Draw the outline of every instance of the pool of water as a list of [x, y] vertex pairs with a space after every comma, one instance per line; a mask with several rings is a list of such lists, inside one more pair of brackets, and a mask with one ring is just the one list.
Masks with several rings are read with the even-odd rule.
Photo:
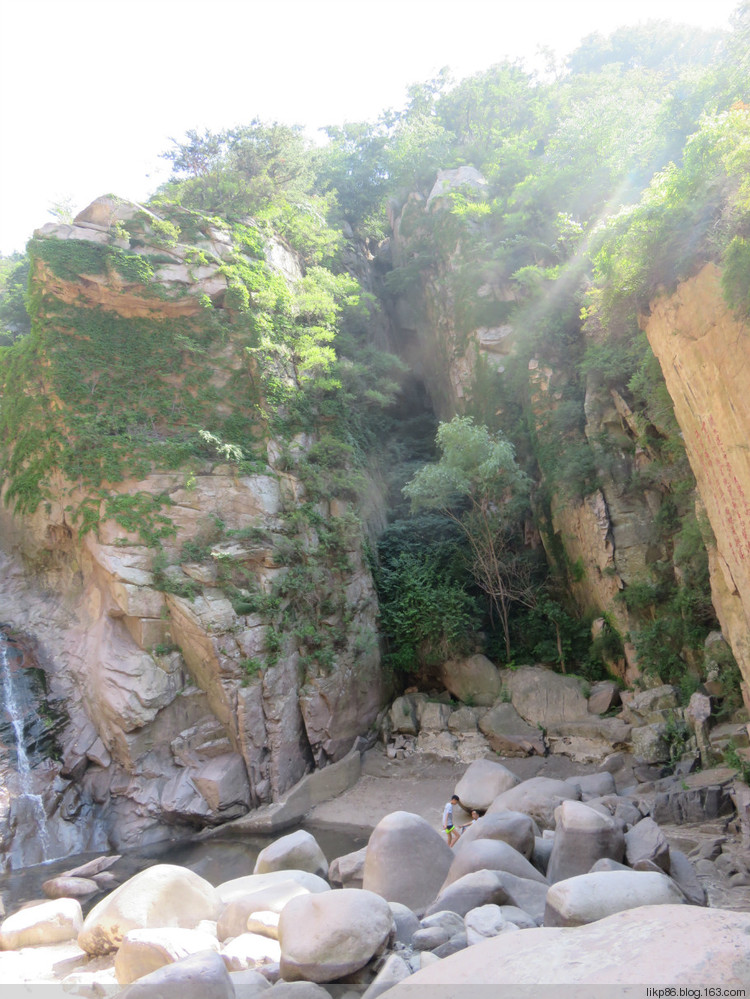
[[[161, 843], [123, 856], [108, 870], [122, 882], [146, 868], [158, 864], [168, 863], [186, 867], [216, 886], [224, 882], [252, 873], [258, 854], [273, 841], [294, 830], [290, 829], [271, 836], [232, 836], [229, 829], [226, 834], [205, 839], [183, 840]], [[47, 898], [42, 891], [42, 884], [47, 880], [105, 854], [88, 853], [13, 871], [0, 875], [0, 892], [6, 915], [14, 912], [26, 903]], [[329, 862], [336, 858], [366, 845], [368, 836], [336, 829], [305, 826], [315, 837]], [[82, 905], [84, 914], [107, 893], [103, 892], [86, 900]]]

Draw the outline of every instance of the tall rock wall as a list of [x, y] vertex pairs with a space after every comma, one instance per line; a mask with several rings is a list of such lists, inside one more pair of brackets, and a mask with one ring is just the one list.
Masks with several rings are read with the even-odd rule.
[[659, 360], [674, 407], [705, 512], [716, 542], [709, 550], [713, 601], [724, 633], [730, 643], [746, 683], [750, 683], [750, 443], [750, 338], [747, 324], [737, 320], [724, 303], [720, 283], [720, 271], [713, 265], [707, 265], [694, 277], [680, 285], [675, 294], [654, 300], [644, 326], [653, 351]]
[[[226, 322], [199, 342], [201, 316], [231, 315], [232, 264], [242, 263], [226, 229], [206, 226], [188, 242], [159, 242], [163, 220], [131, 204], [100, 198], [70, 226], [48, 226], [37, 234], [33, 284], [38, 359], [27, 370], [38, 407], [27, 417], [48, 430], [31, 436], [24, 456], [7, 459], [1, 525], [3, 622], [34, 639], [52, 697], [69, 720], [60, 737], [60, 759], [37, 774], [57, 856], [106, 844], [122, 848], [164, 839], [175, 825], [187, 829], [220, 823], [278, 797], [312, 768], [340, 759], [372, 724], [385, 697], [375, 628], [376, 600], [355, 509], [345, 498], [311, 498], [295, 466], [315, 441], [314, 431], [288, 442], [269, 431], [258, 364], [250, 353], [252, 323]], [[214, 434], [188, 458], [158, 465], [159, 448], [184, 447], [192, 420], [211, 420], [216, 413], [263, 449], [249, 461]], [[101, 452], [127, 474], [92, 483], [81, 428], [99, 427], [111, 419], [121, 451]], [[272, 240], [243, 263], [292, 285], [303, 273], [293, 254]], [[28, 861], [13, 845], [22, 829], [11, 805], [0, 833], [6, 856]], [[44, 467], [33, 503], [23, 472]], [[120, 372], [134, 400], [109, 393]], [[78, 346], [101, 365], [75, 367]], [[91, 440], [87, 454], [108, 445], [106, 432]], [[146, 348], [162, 349], [156, 357], [139, 356], [136, 333]], [[134, 422], [132, 454], [121, 424]], [[137, 461], [137, 447], [148, 447], [149, 461]], [[89, 396], [99, 400], [84, 423]], [[78, 481], [70, 475], [76, 460], [83, 471]], [[100, 267], [97, 247], [111, 254]], [[272, 374], [293, 381], [289, 368]], [[168, 337], [177, 353], [166, 354]], [[58, 451], [43, 449], [59, 439]]]

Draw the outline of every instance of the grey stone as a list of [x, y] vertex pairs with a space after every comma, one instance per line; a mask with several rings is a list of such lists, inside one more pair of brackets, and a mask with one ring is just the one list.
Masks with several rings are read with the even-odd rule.
[[390, 907], [393, 919], [393, 927], [392, 936], [395, 942], [405, 944], [409, 944], [414, 933], [419, 929], [420, 925], [419, 919], [413, 911], [403, 904], [396, 902], [388, 902]]
[[485, 811], [499, 794], [519, 784], [520, 780], [509, 770], [501, 764], [490, 760], [481, 759], [470, 763], [464, 774], [455, 787], [455, 793], [466, 811], [476, 810]]
[[589, 714], [587, 700], [584, 696], [581, 681], [575, 677], [565, 676], [537, 666], [530, 666], [502, 672], [502, 680], [511, 696], [513, 706], [522, 718], [531, 725], [546, 728], [555, 723], [587, 718]]
[[537, 727], [531, 725], [522, 718], [511, 703], [502, 701], [497, 703], [479, 719], [479, 729], [484, 735], [491, 749], [500, 755], [506, 757], [524, 757], [532, 755], [544, 755], [546, 748], [543, 732]]
[[564, 801], [556, 811], [556, 825], [552, 851], [547, 870], [547, 878], [553, 883], [588, 872], [597, 860], [606, 857], [619, 862], [624, 856], [625, 842], [621, 824], [609, 815], [603, 815], [580, 801]]
[[460, 851], [454, 851], [455, 857], [445, 880], [443, 889], [467, 874], [482, 870], [492, 870], [505, 871], [526, 879], [546, 883], [546, 878], [530, 862], [526, 857], [507, 843], [497, 840], [480, 839], [469, 843]]
[[644, 906], [680, 904], [684, 902], [684, 896], [678, 887], [666, 874], [660, 873], [629, 871], [602, 871], [580, 875], [551, 885], [547, 895], [544, 919], [544, 927], [577, 926], [597, 921], [622, 910]]
[[441, 835], [419, 816], [405, 812], [394, 812], [382, 819], [373, 832], [368, 843], [363, 880], [364, 888], [377, 893], [387, 900], [400, 902], [418, 913], [423, 912], [435, 899], [447, 875], [453, 861], [453, 853]]
[[464, 949], [468, 946], [467, 934], [463, 931], [455, 934], [446, 942], [438, 946], [432, 953], [438, 958], [442, 959], [458, 952]]
[[705, 906], [707, 902], [705, 890], [699, 881], [694, 867], [685, 854], [678, 850], [670, 848], [670, 875], [683, 893], [688, 903], [694, 905]]
[[291, 869], [307, 871], [325, 879], [328, 873], [328, 863], [320, 847], [312, 834], [304, 830], [298, 830], [275, 841], [258, 854], [253, 873], [260, 874]]
[[471, 909], [486, 903], [494, 902], [498, 904], [504, 904], [511, 900], [508, 890], [500, 872], [488, 870], [481, 870], [463, 876], [441, 891], [437, 898], [427, 910], [428, 914], [448, 909], [463, 917]]
[[667, 874], [670, 870], [670, 855], [669, 846], [665, 836], [653, 818], [647, 817], [629, 829], [625, 835], [625, 851], [627, 862], [632, 867], [640, 860], [651, 860]]
[[346, 887], [359, 888], [363, 887], [364, 866], [367, 847], [361, 849], [334, 859], [329, 866], [328, 879], [333, 887]]
[[567, 782], [544, 777], [535, 777], [524, 781], [499, 795], [489, 808], [488, 814], [507, 809], [527, 814], [536, 822], [541, 829], [553, 829], [555, 825], [554, 811], [565, 800], [579, 800], [581, 791]]
[[505, 842], [527, 858], [531, 858], [534, 849], [535, 837], [539, 832], [538, 827], [529, 816], [519, 812], [505, 810], [487, 814], [469, 825], [453, 848], [455, 857], [461, 856], [470, 843], [480, 840], [493, 840]]
[[358, 971], [384, 946], [393, 928], [393, 918], [388, 903], [378, 895], [366, 890], [343, 889], [293, 898], [283, 909], [279, 922], [280, 963], [282, 976], [286, 981], [303, 980], [329, 983]]
[[119, 994], [119, 999], [174, 999], [175, 995], [179, 995], [180, 999], [235, 999], [235, 990], [222, 958], [212, 950], [192, 955], [182, 960], [162, 967], [123, 989]]
[[443, 665], [441, 677], [446, 689], [462, 703], [487, 707], [492, 705], [500, 695], [502, 686], [499, 672], [493, 663], [482, 654], [475, 654], [464, 659], [447, 662]]

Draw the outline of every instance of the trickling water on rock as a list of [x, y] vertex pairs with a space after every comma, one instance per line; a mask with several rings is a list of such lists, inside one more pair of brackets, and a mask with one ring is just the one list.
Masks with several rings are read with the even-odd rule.
[[11, 656], [6, 639], [0, 634], [0, 681], [2, 692], [5, 725], [0, 733], [7, 746], [9, 728], [16, 759], [17, 788], [10, 800], [10, 813], [11, 825], [17, 830], [10, 858], [13, 866], [22, 866], [35, 863], [42, 863], [52, 859], [47, 817], [42, 796], [37, 792], [27, 744], [34, 746], [38, 737], [38, 730], [44, 728], [43, 720], [38, 716], [28, 684], [11, 665]]

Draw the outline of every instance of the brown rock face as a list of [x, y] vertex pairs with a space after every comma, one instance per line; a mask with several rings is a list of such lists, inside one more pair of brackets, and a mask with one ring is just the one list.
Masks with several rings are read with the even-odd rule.
[[659, 360], [683, 435], [685, 446], [717, 545], [709, 551], [713, 602], [725, 636], [730, 643], [746, 683], [750, 680], [750, 469], [750, 393], [748, 387], [750, 340], [748, 328], [734, 318], [722, 299], [719, 270], [708, 264], [697, 276], [682, 284], [674, 295], [655, 300], [645, 327], [651, 347]]

